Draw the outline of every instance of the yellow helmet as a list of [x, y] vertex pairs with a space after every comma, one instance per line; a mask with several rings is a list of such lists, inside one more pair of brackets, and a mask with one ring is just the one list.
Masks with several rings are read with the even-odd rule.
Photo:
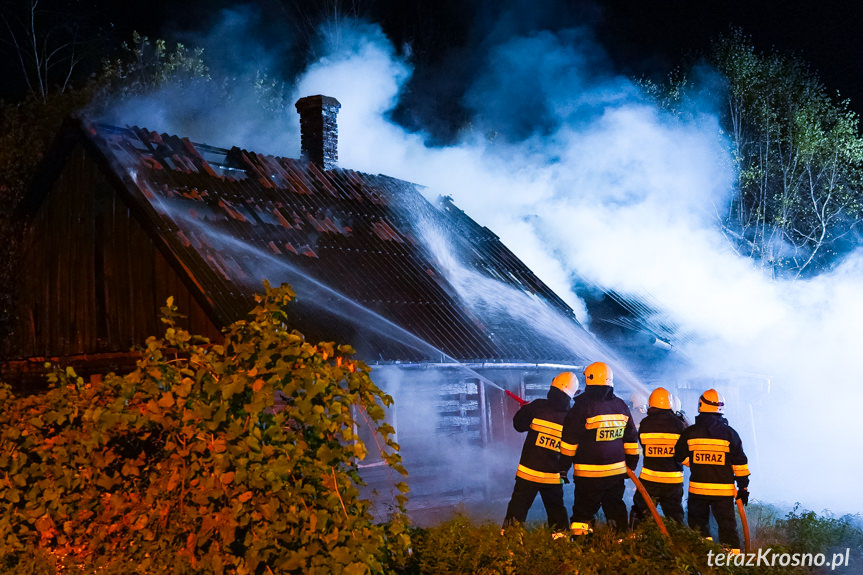
[[576, 374], [569, 372], [563, 372], [554, 377], [551, 386], [556, 388], [564, 392], [571, 398], [574, 396], [578, 388], [578, 380]]
[[698, 408], [699, 413], [723, 413], [725, 404], [723, 396], [716, 389], [709, 389], [702, 394], [699, 399]]
[[595, 362], [586, 367], [584, 371], [585, 382], [587, 386], [594, 385], [613, 386], [613, 374], [611, 368], [606, 364], [602, 362]]
[[671, 400], [670, 393], [665, 388], [659, 387], [651, 392], [648, 402], [648, 406], [654, 408], [667, 409], [671, 409]]

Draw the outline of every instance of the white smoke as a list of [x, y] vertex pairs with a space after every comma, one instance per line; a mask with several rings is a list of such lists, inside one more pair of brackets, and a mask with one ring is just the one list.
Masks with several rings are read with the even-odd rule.
[[[863, 472], [861, 460], [848, 452], [854, 432], [855, 403], [861, 401], [854, 333], [863, 322], [863, 306], [857, 286], [863, 284], [863, 252], [852, 254], [836, 272], [808, 281], [775, 281], [736, 253], [718, 230], [716, 215], [731, 194], [734, 177], [727, 145], [712, 109], [704, 108], [687, 121], [666, 114], [644, 101], [627, 79], [578, 67], [596, 59], [582, 51], [598, 50], [572, 31], [559, 35], [548, 33], [513, 39], [500, 47], [470, 94], [477, 107], [481, 134], [466, 131], [460, 144], [441, 148], [426, 148], [420, 135], [406, 133], [386, 119], [406, 70], [387, 43], [362, 44], [362, 52], [336, 53], [314, 64], [299, 82], [303, 93], [325, 93], [341, 99], [340, 163], [363, 171], [386, 173], [425, 185], [430, 198], [446, 193], [470, 216], [490, 229], [578, 311], [584, 308], [572, 293], [573, 273], [622, 292], [648, 292], [675, 323], [698, 336], [684, 351], [700, 369], [695, 375], [718, 378], [741, 373], [765, 374], [770, 380], [769, 394], [756, 404], [753, 433], [745, 436], [752, 460], [752, 497], [780, 505], [799, 501], [809, 508], [859, 512], [863, 497], [855, 488]], [[509, 140], [489, 138], [487, 131], [498, 124], [505, 133], [515, 120], [522, 136], [527, 130], [531, 110], [543, 110], [543, 132]], [[527, 108], [512, 86], [537, 88]], [[747, 400], [746, 388], [727, 395]], [[375, 100], [356, 102], [357, 93]], [[336, 86], [349, 86], [345, 93], [334, 92]], [[733, 427], [751, 424], [731, 419]], [[359, 120], [351, 114], [373, 113]], [[684, 405], [693, 414], [697, 405]]]
[[[310, 64], [293, 85], [293, 96], [327, 94], [342, 102], [339, 118], [339, 164], [352, 169], [394, 176], [424, 185], [431, 200], [445, 193], [472, 218], [490, 229], [588, 322], [572, 286], [576, 275], [620, 292], [648, 292], [672, 321], [698, 337], [683, 350], [707, 378], [732, 373], [764, 373], [770, 380], [770, 393], [759, 400], [753, 417], [757, 434], [745, 437], [750, 454], [759, 453], [751, 465], [753, 498], [774, 503], [800, 502], [808, 508], [857, 513], [863, 505], [863, 495], [856, 489], [863, 474], [863, 460], [850, 449], [856, 431], [855, 416], [862, 399], [855, 335], [863, 320], [863, 250], [853, 253], [833, 272], [807, 281], [775, 281], [735, 253], [716, 226], [716, 214], [731, 194], [734, 177], [726, 141], [709, 104], [691, 103], [696, 113], [684, 119], [667, 115], [642, 99], [634, 85], [605, 66], [601, 51], [583, 31], [541, 32], [507, 38], [488, 50], [486, 64], [466, 97], [476, 116], [455, 146], [428, 147], [423, 134], [406, 132], [388, 118], [412, 70], [375, 25], [349, 22], [327, 44], [326, 55]], [[287, 156], [298, 156], [298, 120], [290, 114], [274, 123], [250, 118], [251, 131], [241, 126], [250, 114], [247, 110], [232, 117], [220, 106], [218, 119], [198, 108], [198, 133], [179, 124], [154, 126], [151, 108], [129, 106], [115, 118], [217, 145], [238, 145]], [[174, 109], [170, 100], [162, 97], [155, 106]], [[214, 126], [228, 128], [227, 132], [211, 135]], [[733, 396], [745, 402], [747, 390]], [[693, 414], [697, 407], [692, 403], [683, 408]]]

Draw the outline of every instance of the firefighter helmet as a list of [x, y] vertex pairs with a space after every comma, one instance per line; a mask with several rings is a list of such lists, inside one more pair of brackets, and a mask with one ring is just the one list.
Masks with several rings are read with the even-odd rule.
[[575, 397], [575, 392], [578, 391], [578, 377], [570, 371], [565, 371], [556, 375], [551, 381], [551, 386], [557, 388], [566, 394], [571, 398]]
[[602, 362], [594, 362], [585, 368], [584, 372], [585, 382], [586, 385], [605, 386], [613, 387], [613, 373], [610, 367], [606, 364]]
[[671, 395], [671, 409], [676, 413], [680, 412], [682, 408], [682, 403], [679, 397], [675, 395]]
[[671, 409], [671, 397], [669, 392], [664, 387], [658, 387], [651, 392], [648, 403], [649, 407], [663, 409]]
[[725, 404], [723, 396], [716, 389], [709, 389], [702, 394], [699, 399], [698, 408], [699, 413], [723, 413]]
[[578, 380], [576, 375], [572, 372], [563, 372], [555, 376], [550, 385], [564, 392], [571, 398], [574, 396], [578, 388]]

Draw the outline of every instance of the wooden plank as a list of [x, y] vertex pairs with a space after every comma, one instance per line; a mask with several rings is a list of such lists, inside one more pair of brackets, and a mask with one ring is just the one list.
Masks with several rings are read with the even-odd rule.
[[[155, 298], [153, 302], [153, 310], [157, 318], [161, 317], [160, 308], [166, 305], [167, 298], [171, 296], [175, 298], [174, 303], [180, 307], [180, 313], [186, 313], [186, 310], [182, 309], [184, 304], [183, 300], [179, 298], [174, 284], [175, 276], [169, 266], [162, 253], [154, 248], [153, 252], [154, 264], [154, 270]], [[164, 324], [159, 323], [158, 328], [159, 335], [162, 335], [164, 328]]]
[[90, 190], [88, 209], [88, 219], [82, 222], [82, 238], [80, 248], [84, 257], [84, 282], [82, 287], [83, 291], [79, 307], [84, 315], [85, 334], [82, 340], [82, 352], [98, 350], [97, 327], [99, 319], [96, 314], [95, 299], [96, 295], [95, 276], [95, 257], [93, 247], [95, 240], [94, 233], [95, 205], [99, 180], [95, 167], [91, 163], [87, 167], [88, 180], [87, 185]]
[[97, 206], [101, 223], [96, 241], [101, 252], [102, 286], [102, 301], [103, 305], [105, 349], [111, 349], [118, 336], [119, 327], [117, 323], [117, 292], [116, 288], [119, 271], [116, 267], [116, 263], [113, 256], [112, 244], [115, 240], [113, 236], [113, 217], [112, 219], [114, 197], [109, 190], [104, 190], [105, 194], [101, 195]]
[[129, 238], [128, 243], [128, 249], [130, 253], [130, 305], [135, 306], [132, 311], [133, 321], [130, 331], [132, 344], [143, 344], [150, 335], [159, 335], [160, 327], [158, 320], [159, 307], [158, 298], [156, 280], [158, 273], [154, 246], [149, 236], [130, 211], [126, 209], [126, 230]]
[[89, 274], [87, 254], [91, 252], [86, 249], [87, 230], [92, 221], [93, 193], [93, 179], [89, 166], [81, 160], [78, 177], [79, 183], [82, 193], [78, 203], [81, 215], [73, 229], [72, 243], [73, 259], [72, 275], [75, 281], [71, 286], [72, 306], [69, 311], [74, 317], [73, 328], [74, 332], [73, 343], [73, 353], [80, 354], [86, 351], [85, 343], [89, 330], [89, 320], [87, 314], [87, 289]]
[[[69, 298], [67, 292], [69, 281], [69, 239], [71, 224], [71, 220], [75, 217], [74, 204], [75, 196], [71, 193], [59, 194], [55, 204], [60, 208], [54, 211], [56, 232], [53, 236], [55, 247], [57, 274], [54, 290], [52, 297], [51, 314], [56, 320], [50, 323], [56, 326], [50, 348], [60, 354], [64, 355], [68, 353], [67, 339], [69, 330], [68, 313]], [[70, 173], [77, 166], [73, 155], [62, 175], [64, 189], [70, 189], [74, 192], [74, 179]], [[61, 310], [65, 311], [65, 315], [60, 315]], [[73, 216], [64, 218], [62, 214]]]
[[104, 203], [109, 192], [105, 191], [107, 185], [101, 177], [97, 186], [94, 190], [93, 233], [91, 248], [94, 265], [93, 275], [94, 287], [94, 316], [95, 320], [93, 337], [94, 341], [94, 350], [104, 350], [108, 348], [111, 330], [109, 324], [108, 301], [111, 296], [107, 289], [106, 268], [105, 259], [106, 239], [105, 228]]
[[117, 295], [115, 312], [118, 316], [117, 321], [117, 332], [114, 344], [117, 348], [128, 348], [136, 343], [134, 336], [136, 332], [138, 310], [134, 298], [136, 270], [141, 263], [130, 233], [130, 213], [125, 203], [119, 199], [118, 194], [112, 194], [112, 225], [113, 235], [110, 239], [112, 247], [112, 253], [118, 273], [115, 278]]

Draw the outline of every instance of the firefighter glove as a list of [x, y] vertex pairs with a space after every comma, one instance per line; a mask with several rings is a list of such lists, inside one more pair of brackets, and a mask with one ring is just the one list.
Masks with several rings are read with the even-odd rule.
[[749, 493], [747, 488], [738, 489], [736, 499], [741, 501], [745, 507], [748, 503]]
[[627, 467], [634, 471], [637, 467], [639, 459], [639, 454], [626, 454], [625, 457]]

